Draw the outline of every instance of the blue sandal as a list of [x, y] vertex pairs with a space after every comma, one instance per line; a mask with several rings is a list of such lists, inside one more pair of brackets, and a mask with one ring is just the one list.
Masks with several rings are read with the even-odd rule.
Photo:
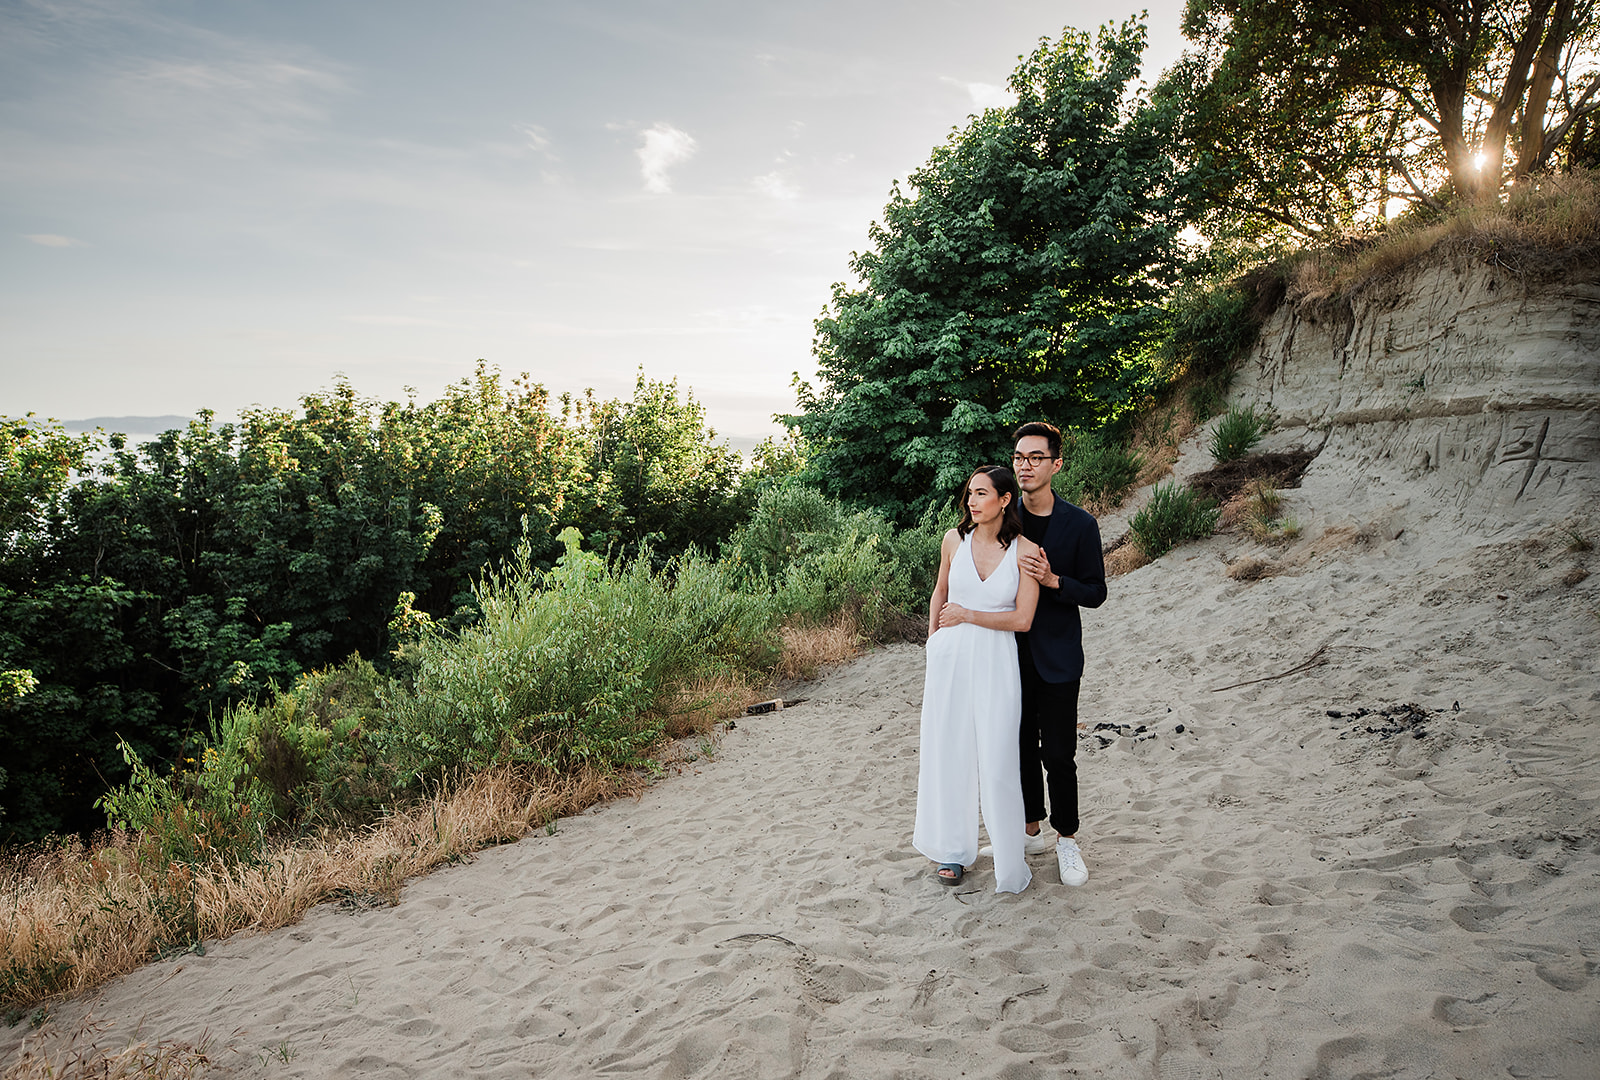
[[947, 863], [939, 866], [935, 874], [942, 884], [949, 886], [959, 885], [964, 875], [964, 868], [961, 864]]

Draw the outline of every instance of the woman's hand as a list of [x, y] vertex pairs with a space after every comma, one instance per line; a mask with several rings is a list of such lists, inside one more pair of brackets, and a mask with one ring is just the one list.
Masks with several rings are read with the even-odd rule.
[[971, 622], [971, 612], [960, 605], [952, 603], [946, 603], [940, 610], [938, 625], [940, 629]]

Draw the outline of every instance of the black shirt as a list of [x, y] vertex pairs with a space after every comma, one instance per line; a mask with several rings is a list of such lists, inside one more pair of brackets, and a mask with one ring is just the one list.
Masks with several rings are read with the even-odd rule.
[[1019, 507], [1023, 526], [1023, 536], [1042, 548], [1050, 519], [1050, 515], [1039, 516], [1033, 514], [1024, 507]]

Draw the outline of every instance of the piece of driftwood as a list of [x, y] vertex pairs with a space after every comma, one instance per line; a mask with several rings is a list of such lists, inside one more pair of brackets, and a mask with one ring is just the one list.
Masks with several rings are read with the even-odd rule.
[[1249, 685], [1279, 679], [1300, 672], [1324, 662], [1323, 655], [1328, 647], [1325, 643], [1317, 649], [1306, 661], [1295, 667], [1281, 673], [1260, 678], [1245, 681], [1214, 689], [1210, 691], [1214, 693]]

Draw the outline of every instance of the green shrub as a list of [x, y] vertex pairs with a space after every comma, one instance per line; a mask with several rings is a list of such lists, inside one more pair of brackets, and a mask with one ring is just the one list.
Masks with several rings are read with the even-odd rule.
[[271, 796], [251, 774], [247, 749], [257, 733], [258, 716], [250, 709], [229, 709], [212, 726], [210, 743], [197, 758], [187, 758], [166, 777], [153, 772], [125, 740], [118, 745], [132, 775], [127, 783], [102, 795], [96, 805], [104, 810], [111, 825], [144, 834], [164, 863], [207, 863], [217, 856], [230, 861], [246, 858], [260, 849], [275, 820]]
[[1199, 286], [1184, 290], [1167, 306], [1168, 330], [1160, 349], [1161, 360], [1170, 377], [1186, 374], [1205, 379], [1227, 371], [1241, 353], [1255, 342], [1261, 323], [1254, 314], [1252, 297], [1236, 285], [1229, 283], [1211, 287]]
[[301, 676], [289, 691], [277, 695], [269, 705], [258, 707], [257, 738], [247, 747], [253, 775], [273, 796], [275, 811], [284, 821], [368, 819], [394, 798], [395, 770], [377, 754], [370, 734], [384, 723], [383, 702], [400, 690], [397, 684], [357, 654], [338, 665]]
[[415, 648], [411, 690], [386, 699], [390, 723], [374, 734], [382, 750], [411, 778], [435, 776], [442, 770], [479, 769], [498, 762], [521, 762], [561, 771], [581, 763], [610, 766], [634, 763], [663, 730], [658, 711], [676, 690], [729, 666], [756, 666], [771, 660], [775, 613], [769, 597], [739, 592], [720, 568], [694, 551], [656, 571], [646, 550], [627, 563], [610, 566], [580, 548], [576, 529], [561, 533], [566, 552], [548, 574], [530, 568], [526, 547], [509, 568], [489, 574], [474, 590], [482, 621], [457, 633], [429, 628]]
[[1188, 487], [1169, 482], [1156, 485], [1147, 504], [1136, 513], [1130, 522], [1129, 531], [1133, 541], [1149, 559], [1156, 559], [1181, 543], [1210, 536], [1215, 528], [1220, 511], [1215, 501], [1201, 498]]
[[1273, 419], [1270, 412], [1257, 412], [1253, 405], [1245, 408], [1231, 407], [1217, 423], [1211, 436], [1210, 449], [1214, 459], [1218, 464], [1243, 458], [1272, 427]]
[[1056, 491], [1070, 502], [1081, 505], [1091, 501], [1111, 505], [1117, 504], [1132, 486], [1143, 463], [1142, 458], [1130, 448], [1125, 440], [1101, 431], [1071, 436], [1063, 449], [1064, 464], [1053, 485]]
[[851, 511], [811, 488], [793, 483], [765, 491], [750, 519], [726, 550], [730, 570], [745, 589], [772, 597], [779, 615], [820, 623], [847, 606], [855, 610], [864, 633], [875, 635], [894, 611], [915, 611], [925, 605], [936, 579], [943, 533], [952, 523], [935, 505], [927, 508], [916, 525], [901, 529], [874, 511]]
[[770, 489], [762, 494], [750, 518], [733, 539], [728, 548], [737, 565], [751, 582], [764, 574], [768, 578], [779, 578], [790, 565], [834, 545], [841, 531], [845, 514], [841, 506], [812, 487], [790, 482]]
[[1228, 390], [1232, 380], [1232, 370], [1228, 369], [1211, 375], [1189, 386], [1185, 394], [1186, 403], [1190, 413], [1199, 423], [1223, 411]]

